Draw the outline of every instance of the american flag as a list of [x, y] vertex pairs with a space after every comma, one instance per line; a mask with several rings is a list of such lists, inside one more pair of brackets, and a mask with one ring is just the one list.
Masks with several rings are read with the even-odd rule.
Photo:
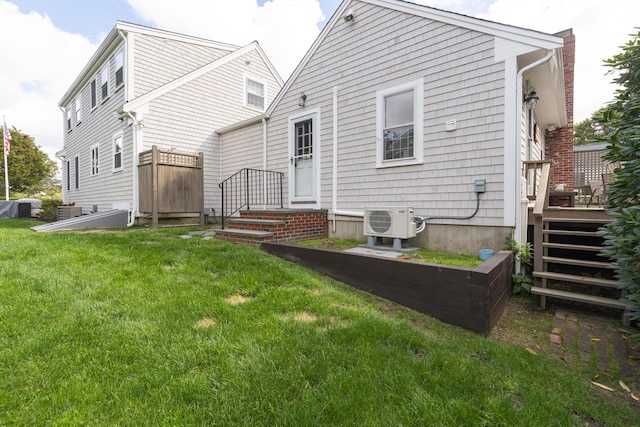
[[10, 152], [10, 142], [12, 139], [9, 129], [7, 128], [6, 121], [3, 122], [3, 127], [4, 139], [3, 137], [4, 143], [4, 147], [6, 155], [9, 156]]

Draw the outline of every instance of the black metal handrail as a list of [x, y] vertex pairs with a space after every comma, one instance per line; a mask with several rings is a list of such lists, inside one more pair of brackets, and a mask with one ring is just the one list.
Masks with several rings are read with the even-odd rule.
[[222, 193], [221, 198], [222, 202], [221, 217], [222, 229], [224, 229], [225, 219], [229, 217], [243, 208], [249, 209], [253, 206], [274, 206], [283, 207], [283, 181], [284, 173], [280, 172], [245, 168], [239, 171], [219, 184]]

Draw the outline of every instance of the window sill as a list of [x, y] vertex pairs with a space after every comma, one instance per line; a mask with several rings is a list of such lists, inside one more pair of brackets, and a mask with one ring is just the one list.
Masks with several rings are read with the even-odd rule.
[[101, 104], [103, 104], [107, 102], [108, 100], [109, 102], [110, 96], [111, 95], [107, 96], [108, 97], [102, 99], [101, 102]]
[[406, 160], [389, 161], [382, 163], [378, 163], [376, 166], [377, 169], [381, 169], [406, 166], [419, 165], [424, 163], [422, 159], [408, 159]]

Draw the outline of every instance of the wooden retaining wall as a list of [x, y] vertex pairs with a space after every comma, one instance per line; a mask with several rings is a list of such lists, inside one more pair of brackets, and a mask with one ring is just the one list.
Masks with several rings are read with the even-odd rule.
[[503, 313], [505, 305], [511, 294], [511, 277], [513, 265], [513, 254], [509, 251], [500, 251], [475, 269], [455, 267], [376, 257], [372, 256], [268, 242], [264, 242], [261, 247], [277, 256], [315, 270], [351, 286], [376, 295], [437, 318], [445, 322], [483, 333], [487, 335]]

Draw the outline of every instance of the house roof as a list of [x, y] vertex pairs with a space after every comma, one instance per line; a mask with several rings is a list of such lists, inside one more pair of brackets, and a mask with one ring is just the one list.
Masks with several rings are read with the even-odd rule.
[[[227, 51], [231, 53], [248, 47], [241, 48], [240, 46], [218, 42], [202, 38], [144, 26], [121, 21], [117, 21], [116, 24], [109, 33], [86, 65], [61, 99], [58, 104], [61, 107], [68, 105], [75, 97], [80, 90], [92, 79], [99, 69], [104, 63], [124, 42], [124, 35], [130, 33], [149, 35], [188, 43], [196, 45], [205, 46]], [[274, 76], [282, 83], [281, 78], [258, 44], [255, 42], [249, 45], [252, 49], [256, 49], [267, 65]]]
[[268, 118], [287, 92], [289, 88], [300, 74], [335, 25], [344, 17], [351, 6], [357, 2], [367, 3], [441, 22], [495, 36], [495, 37], [528, 46], [529, 50], [538, 49], [557, 49], [562, 47], [563, 41], [561, 37], [537, 31], [476, 18], [457, 13], [446, 11], [401, 0], [343, 0], [343, 1], [289, 78], [286, 83], [265, 113]]
[[[125, 103], [123, 107], [123, 112], [132, 112], [151, 101], [211, 71], [253, 50], [258, 52], [269, 66], [271, 65], [258, 43], [254, 41], [250, 44], [234, 51], [218, 59], [178, 78], [147, 93], [139, 97]], [[271, 70], [282, 85], [281, 79], [273, 67]]]

